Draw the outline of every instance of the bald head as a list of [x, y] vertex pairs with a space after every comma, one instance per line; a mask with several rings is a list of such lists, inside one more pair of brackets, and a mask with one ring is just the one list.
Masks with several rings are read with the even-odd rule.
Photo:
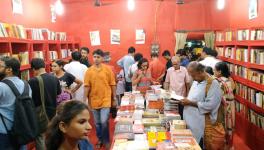
[[173, 56], [171, 59], [172, 62], [180, 62], [180, 57], [176, 56]]
[[193, 62], [190, 62], [188, 66], [188, 70], [191, 70], [197, 72], [204, 72], [205, 70], [205, 66], [200, 63], [196, 61], [191, 61]]
[[205, 70], [205, 66], [196, 61], [191, 61], [193, 62], [190, 62], [187, 68], [189, 75], [191, 75], [191, 76], [194, 80], [199, 82], [204, 80], [206, 75]]

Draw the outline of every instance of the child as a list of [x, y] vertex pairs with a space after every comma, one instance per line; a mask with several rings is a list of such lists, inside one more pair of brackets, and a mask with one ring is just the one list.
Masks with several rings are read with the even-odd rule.
[[117, 103], [119, 107], [120, 105], [122, 96], [124, 95], [125, 89], [125, 85], [124, 74], [124, 70], [122, 69], [117, 76], [117, 84], [116, 93], [118, 102]]
[[91, 126], [89, 122], [90, 117], [87, 105], [82, 102], [75, 100], [69, 100], [71, 101], [66, 101], [62, 103], [58, 106], [57, 113], [53, 119], [52, 120], [48, 128], [48, 130], [46, 134], [46, 146], [47, 150], [93, 150], [93, 146], [88, 142], [87, 136], [90, 130], [91, 130]]

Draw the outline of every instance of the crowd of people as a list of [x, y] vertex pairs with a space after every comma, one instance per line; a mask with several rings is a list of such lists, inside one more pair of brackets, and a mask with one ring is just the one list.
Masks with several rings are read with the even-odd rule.
[[[71, 53], [72, 58], [70, 62], [66, 64], [63, 60], [54, 60], [51, 65], [51, 73], [46, 72], [44, 59], [34, 57], [31, 61], [31, 68], [34, 76], [27, 82], [23, 82], [19, 77], [20, 71], [20, 63], [17, 59], [10, 57], [4, 57], [0, 58], [0, 81], [0, 104], [0, 149], [10, 150], [15, 149], [26, 150], [26, 144], [34, 140], [37, 150], [53, 150], [57, 149], [66, 150], [90, 150], [94, 147], [89, 141], [88, 133], [91, 128], [89, 121], [90, 117], [90, 113], [93, 115], [96, 132], [96, 136], [98, 140], [95, 146], [97, 148], [105, 147], [106, 149], [110, 149], [109, 120], [109, 116], [111, 108], [115, 108], [119, 105], [124, 92], [128, 92], [133, 90], [139, 91], [143, 94], [152, 87], [150, 85], [162, 85], [165, 90], [172, 91], [185, 98], [179, 102], [179, 113], [186, 122], [188, 127], [192, 132], [197, 142], [203, 147], [207, 149], [216, 149], [226, 146], [232, 149], [234, 122], [234, 97], [233, 93], [235, 86], [230, 74], [229, 69], [227, 64], [217, 59], [217, 52], [210, 48], [204, 47], [200, 58], [193, 58], [190, 51], [183, 49], [179, 49], [173, 57], [169, 50], [163, 50], [162, 59], [158, 53], [151, 53], [151, 59], [148, 61], [146, 54], [137, 53], [134, 47], [128, 47], [128, 54], [124, 56], [117, 61], [118, 69], [111, 65], [111, 59], [110, 52], [105, 52], [100, 49], [93, 51], [92, 55], [93, 61], [88, 61], [89, 50], [86, 46], [79, 50]], [[12, 87], [4, 82], [9, 79], [22, 96], [27, 87], [29, 88], [28, 97], [36, 107], [35, 118], [38, 126], [37, 131], [32, 134], [33, 139], [29, 138], [23, 142], [18, 142], [12, 139], [10, 135], [17, 127], [12, 125], [17, 121], [15, 117], [18, 98], [14, 92]], [[215, 140], [213, 130], [216, 124], [223, 127], [224, 141]], [[161, 60], [165, 58], [166, 64]], [[39, 123], [47, 121], [48, 124]], [[114, 70], [120, 70], [118, 73]]]

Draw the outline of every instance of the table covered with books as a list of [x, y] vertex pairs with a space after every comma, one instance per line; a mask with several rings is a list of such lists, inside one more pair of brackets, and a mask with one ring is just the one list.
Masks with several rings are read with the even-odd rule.
[[178, 101], [170, 98], [173, 97], [179, 98], [173, 93], [169, 92], [162, 89], [148, 90], [144, 96], [137, 91], [130, 93], [125, 93], [121, 100], [120, 106], [117, 112], [117, 116], [115, 119], [115, 130], [113, 140], [111, 147], [112, 150], [147, 150], [151, 149], [164, 150], [201, 150], [200, 146], [196, 141], [189, 129], [186, 129], [186, 125], [185, 121], [181, 119], [180, 115], [178, 113]]

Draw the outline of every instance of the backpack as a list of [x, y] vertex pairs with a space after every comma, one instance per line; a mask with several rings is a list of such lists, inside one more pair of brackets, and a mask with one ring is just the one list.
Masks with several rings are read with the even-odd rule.
[[20, 94], [18, 90], [12, 81], [8, 80], [3, 80], [2, 82], [8, 85], [16, 97], [15, 104], [14, 118], [13, 125], [11, 129], [12, 130], [8, 130], [5, 122], [2, 115], [1, 116], [2, 121], [4, 125], [8, 135], [10, 136], [10, 140], [13, 145], [13, 146], [18, 148], [20, 145], [24, 145], [34, 140], [38, 136], [39, 132], [39, 128], [35, 111], [35, 106], [34, 104], [31, 96], [29, 96], [29, 86], [27, 82], [23, 80], [24, 84], [24, 90], [22, 94]]

